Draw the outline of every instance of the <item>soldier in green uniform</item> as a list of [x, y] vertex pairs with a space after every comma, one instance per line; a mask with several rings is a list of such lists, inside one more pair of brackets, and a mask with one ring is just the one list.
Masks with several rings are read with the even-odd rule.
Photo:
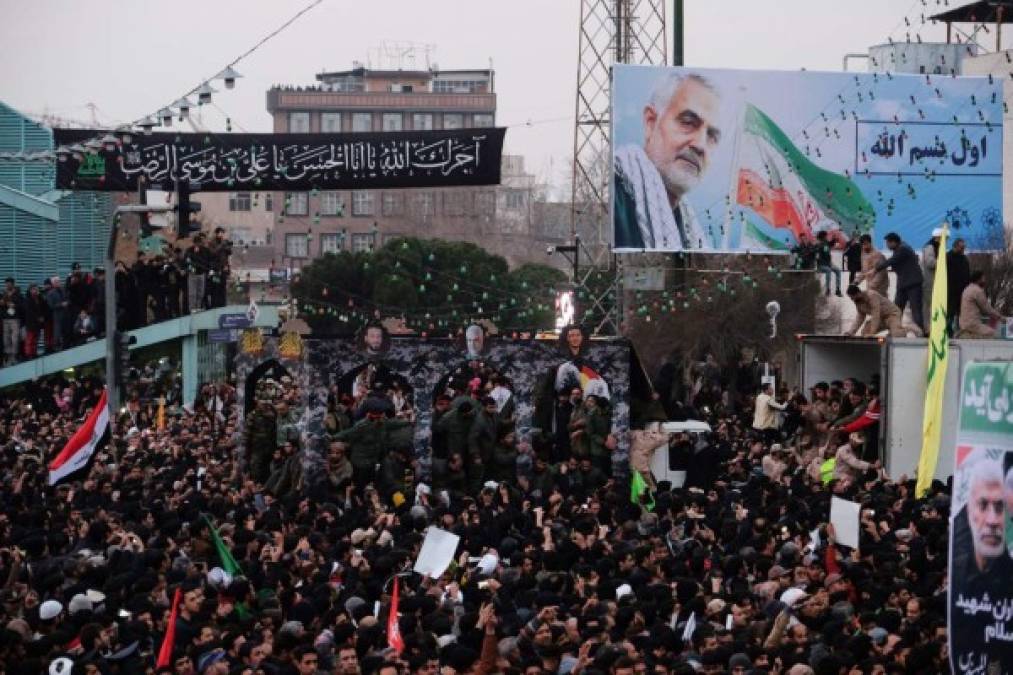
[[469, 399], [451, 402], [451, 410], [442, 416], [438, 423], [438, 429], [445, 436], [448, 455], [457, 454], [465, 457], [469, 450], [469, 439], [475, 416], [474, 403]]
[[295, 445], [299, 445], [299, 434], [298, 427], [299, 417], [296, 411], [292, 410], [287, 401], [283, 400], [277, 404], [276, 409], [277, 445], [280, 446], [287, 442], [291, 442]]
[[469, 460], [468, 471], [469, 484], [472, 494], [477, 494], [481, 489], [490, 470], [497, 439], [498, 420], [497, 405], [494, 399], [487, 397], [482, 400], [482, 409], [476, 414], [468, 436], [468, 456]]
[[353, 467], [353, 480], [359, 490], [376, 480], [377, 466], [382, 460], [386, 450], [391, 447], [401, 447], [410, 446], [413, 432], [411, 423], [401, 419], [387, 419], [382, 412], [368, 411], [365, 418], [350, 428], [334, 436], [334, 440], [349, 446], [349, 457]]
[[267, 398], [259, 398], [255, 409], [248, 414], [244, 427], [244, 445], [249, 473], [256, 482], [263, 484], [269, 477], [271, 460], [277, 447], [277, 420], [275, 410]]

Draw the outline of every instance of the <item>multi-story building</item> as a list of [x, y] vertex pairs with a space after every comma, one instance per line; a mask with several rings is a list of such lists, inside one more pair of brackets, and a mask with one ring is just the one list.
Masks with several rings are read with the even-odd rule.
[[[515, 262], [534, 259], [538, 241], [544, 238], [535, 222], [537, 189], [535, 177], [525, 172], [522, 156], [504, 156], [502, 185], [436, 189], [394, 189], [276, 193], [270, 196], [272, 232], [253, 236], [272, 245], [277, 264], [294, 270], [321, 254], [343, 250], [366, 251], [398, 236], [437, 237], [472, 241]], [[355, 69], [317, 74], [318, 85], [307, 87], [277, 86], [267, 91], [267, 109], [272, 115], [275, 133], [323, 133], [478, 128], [496, 125], [496, 97], [493, 70], [416, 71]], [[239, 192], [229, 197], [230, 204], [237, 199], [254, 199]], [[224, 221], [203, 208], [210, 220]], [[266, 205], [267, 193], [259, 194], [260, 203]]]
[[80, 263], [86, 270], [103, 264], [108, 241], [109, 221], [114, 201], [111, 193], [55, 190], [55, 160], [43, 158], [54, 149], [52, 131], [0, 102], [0, 278], [13, 277], [21, 284], [40, 283], [48, 276], [67, 276], [73, 263]]

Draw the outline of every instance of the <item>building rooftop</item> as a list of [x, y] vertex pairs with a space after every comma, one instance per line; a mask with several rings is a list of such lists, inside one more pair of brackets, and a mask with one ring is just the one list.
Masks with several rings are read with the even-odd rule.
[[337, 78], [350, 77], [367, 77], [381, 79], [421, 78], [437, 77], [447, 75], [482, 75], [490, 78], [493, 71], [489, 69], [466, 69], [444, 70], [437, 69], [425, 70], [389, 70], [371, 69], [360, 66], [349, 70], [341, 71], [322, 72], [316, 75], [316, 79], [322, 82]]
[[946, 23], [1013, 23], [1013, 0], [979, 0], [929, 17], [930, 19]]

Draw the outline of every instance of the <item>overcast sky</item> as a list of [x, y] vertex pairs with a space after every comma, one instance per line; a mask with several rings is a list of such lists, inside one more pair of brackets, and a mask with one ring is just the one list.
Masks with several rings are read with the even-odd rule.
[[[366, 61], [382, 41], [409, 41], [436, 46], [431, 58], [443, 69], [495, 67], [499, 125], [555, 120], [509, 130], [506, 151], [526, 156], [530, 170], [562, 183], [572, 157], [580, 0], [372, 0], [366, 1], [326, 0], [237, 66], [244, 76], [235, 89], [215, 95], [215, 104], [232, 118], [234, 131], [266, 131], [271, 123], [265, 108], [265, 92], [273, 83], [310, 84], [321, 69], [347, 69], [354, 60]], [[0, 101], [30, 113], [48, 112], [79, 120], [91, 119], [86, 104], [95, 103], [101, 124], [133, 119], [158, 109], [213, 74], [307, 4], [310, 0], [35, 0], [0, 0]], [[705, 67], [840, 70], [843, 55], [886, 41], [888, 36], [903, 41], [906, 15], [917, 25], [923, 8], [920, 0], [723, 0], [686, 0], [686, 65]], [[224, 130], [224, 114], [213, 107], [204, 114], [205, 127]], [[924, 40], [945, 39], [943, 26], [921, 26]], [[930, 9], [937, 10], [938, 0], [926, 0]]]

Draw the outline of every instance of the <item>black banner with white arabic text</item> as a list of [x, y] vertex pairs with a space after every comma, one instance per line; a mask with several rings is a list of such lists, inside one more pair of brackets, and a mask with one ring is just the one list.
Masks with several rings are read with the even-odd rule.
[[148, 188], [172, 190], [177, 182], [189, 182], [191, 190], [207, 191], [408, 188], [489, 185], [499, 183], [504, 128], [335, 134], [266, 134], [160, 133], [120, 135], [118, 144], [111, 150], [106, 146], [90, 152], [83, 144], [93, 139], [102, 139], [108, 132], [97, 130], [54, 129], [54, 138], [60, 160], [57, 164], [57, 189], [109, 191], [134, 191], [142, 176]]

